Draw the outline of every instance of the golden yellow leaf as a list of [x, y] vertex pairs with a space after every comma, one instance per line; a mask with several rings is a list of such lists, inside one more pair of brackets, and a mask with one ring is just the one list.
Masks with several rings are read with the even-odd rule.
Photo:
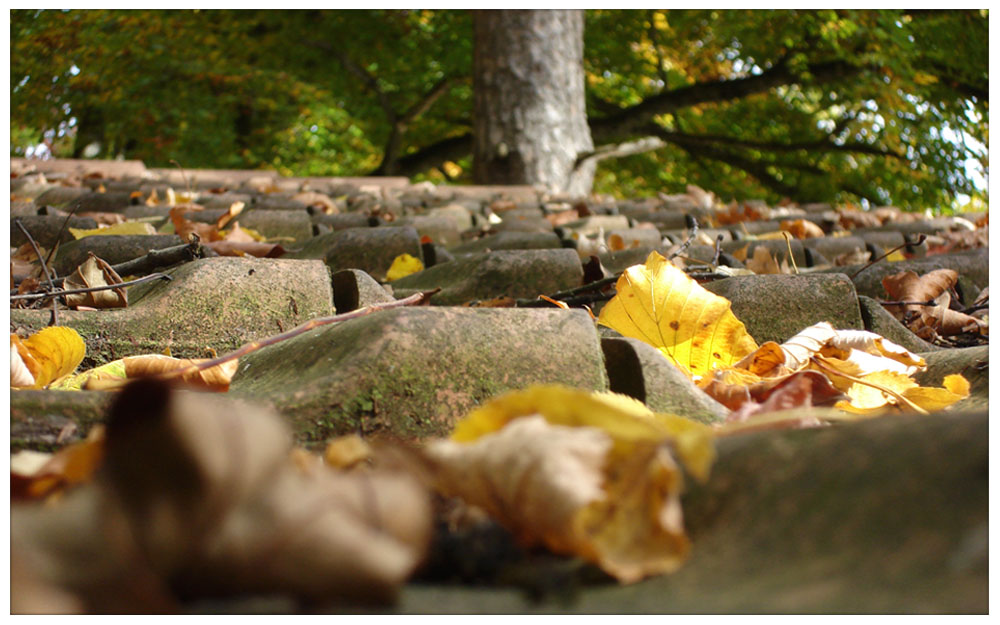
[[35, 380], [30, 388], [38, 389], [43, 388], [60, 378], [71, 373], [83, 359], [86, 349], [84, 341], [76, 331], [67, 327], [56, 326], [46, 328], [22, 341], [17, 336], [12, 334], [11, 339], [26, 367]]
[[119, 359], [65, 378], [50, 386], [52, 390], [80, 391], [85, 388], [110, 387], [124, 382], [127, 378], [123, 360]]
[[104, 426], [98, 425], [91, 429], [86, 439], [63, 448], [54, 454], [34, 455], [30, 459], [30, 463], [15, 462], [15, 455], [11, 459], [12, 498], [37, 499], [78, 484], [90, 481], [102, 461], [104, 454]]
[[386, 281], [392, 281], [404, 277], [423, 270], [424, 266], [421, 260], [408, 254], [404, 253], [395, 258], [386, 275]]
[[628, 267], [617, 283], [617, 294], [601, 311], [599, 322], [628, 337], [636, 338], [656, 347], [670, 360], [690, 376], [704, 376], [717, 367], [730, 366], [757, 348], [756, 343], [732, 312], [729, 301], [706, 290], [654, 250], [648, 257], [645, 265]]
[[953, 374], [945, 377], [943, 381], [944, 388], [928, 387], [917, 387], [909, 389], [904, 393], [905, 397], [928, 412], [933, 412], [944, 408], [962, 399], [968, 397], [970, 390], [969, 382], [962, 376], [958, 374]]
[[155, 228], [147, 222], [131, 221], [104, 228], [84, 229], [69, 228], [70, 233], [77, 239], [83, 238], [96, 235], [141, 235], [156, 234]]
[[11, 376], [10, 386], [13, 388], [20, 388], [29, 387], [34, 384], [34, 376], [28, 369], [15, 343], [16, 335], [12, 335], [10, 349], [10, 372]]
[[654, 413], [635, 399], [611, 393], [591, 393], [557, 385], [532, 387], [500, 396], [474, 411], [458, 424], [450, 440], [433, 442], [425, 450], [435, 466], [435, 477], [439, 490], [485, 509], [527, 544], [543, 543], [556, 552], [576, 554], [593, 562], [625, 583], [650, 575], [672, 571], [681, 565], [690, 547], [683, 528], [679, 496], [684, 478], [672, 455], [673, 451], [697, 479], [705, 480], [714, 457], [713, 433], [710, 427], [679, 417]]
[[352, 467], [372, 457], [374, 450], [356, 433], [335, 438], [328, 443], [323, 454], [323, 460], [328, 466], [344, 469]]
[[865, 383], [855, 382], [848, 388], [846, 392], [850, 399], [837, 402], [834, 407], [857, 414], [870, 414], [880, 412], [891, 406], [906, 406], [890, 393], [886, 393], [883, 389], [888, 389], [902, 396], [908, 390], [918, 386], [910, 377], [902, 373], [887, 371], [878, 371], [859, 378]]

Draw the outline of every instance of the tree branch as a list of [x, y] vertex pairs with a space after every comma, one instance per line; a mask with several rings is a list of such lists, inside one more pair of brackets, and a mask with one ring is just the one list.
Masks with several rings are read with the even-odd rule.
[[[706, 83], [699, 83], [667, 91], [648, 98], [636, 105], [623, 109], [619, 112], [590, 122], [592, 135], [595, 142], [611, 142], [635, 133], [637, 129], [651, 121], [655, 116], [707, 102], [721, 102], [764, 92], [774, 87], [796, 82], [800, 77], [789, 69], [787, 63], [776, 65], [760, 74], [735, 79]], [[858, 73], [862, 69], [842, 61], [812, 64], [806, 69], [815, 83], [826, 82]]]
[[674, 138], [685, 141], [707, 143], [718, 143], [773, 152], [789, 152], [802, 150], [823, 152], [832, 151], [854, 152], [896, 158], [904, 161], [906, 156], [865, 143], [851, 142], [840, 144], [834, 143], [827, 137], [808, 142], [790, 143], [768, 142], [760, 142], [719, 135], [692, 135], [683, 133], [666, 131], [654, 126], [658, 131], [649, 133], [667, 140]]

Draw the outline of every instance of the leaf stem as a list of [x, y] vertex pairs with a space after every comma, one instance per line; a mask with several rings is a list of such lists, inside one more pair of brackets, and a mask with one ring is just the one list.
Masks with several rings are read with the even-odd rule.
[[810, 358], [811, 362], [826, 372], [846, 379], [855, 383], [871, 387], [891, 396], [920, 414], [928, 415], [928, 412], [916, 404], [899, 393], [886, 387], [851, 375], [840, 371], [835, 370], [825, 365], [816, 358]]

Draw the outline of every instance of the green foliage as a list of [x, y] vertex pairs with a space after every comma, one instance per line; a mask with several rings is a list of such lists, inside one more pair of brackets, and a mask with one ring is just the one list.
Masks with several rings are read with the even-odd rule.
[[[620, 136], [621, 141], [655, 132], [667, 145], [659, 150], [600, 163], [594, 190], [624, 195], [682, 191], [689, 182], [712, 190], [724, 198], [791, 198], [801, 201], [867, 201], [923, 208], [948, 206], [959, 193], [980, 201], [986, 194], [965, 176], [965, 162], [974, 158], [987, 167], [988, 125], [988, 16], [981, 11], [717, 10], [595, 10], [587, 12], [585, 46], [588, 111], [592, 125], [659, 99], [665, 108]], [[80, 155], [87, 144], [100, 143], [100, 157], [126, 156], [160, 167], [175, 159], [188, 167], [272, 167], [288, 175], [347, 175], [398, 172], [436, 181], [468, 181], [469, 157], [439, 156], [436, 146], [472, 131], [472, 21], [469, 12], [441, 10], [287, 11], [12, 10], [11, 15], [11, 152], [17, 155], [47, 132], [57, 156]], [[714, 87], [781, 73], [782, 79], [748, 94], [703, 96], [694, 103], [668, 106], [672, 98], [707, 93]]]

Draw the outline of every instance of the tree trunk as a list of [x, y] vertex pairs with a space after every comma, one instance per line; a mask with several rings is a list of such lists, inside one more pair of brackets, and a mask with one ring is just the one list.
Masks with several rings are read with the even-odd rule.
[[593, 145], [586, 117], [583, 62], [583, 10], [480, 10], [474, 14], [475, 49], [474, 62], [475, 122], [474, 179], [478, 184], [543, 184], [553, 190], [581, 194], [589, 193], [593, 182], [594, 164], [574, 170], [578, 154], [592, 151]]

